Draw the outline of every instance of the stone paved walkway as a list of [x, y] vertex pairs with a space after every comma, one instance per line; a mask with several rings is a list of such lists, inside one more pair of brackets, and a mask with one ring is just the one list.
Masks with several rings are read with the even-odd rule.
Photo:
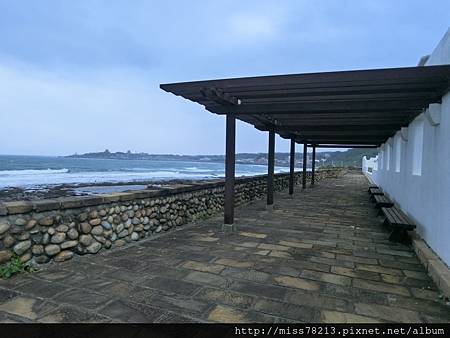
[[178, 231], [95, 256], [77, 257], [68, 262], [48, 265], [37, 273], [20, 275], [6, 281], [0, 281], [0, 322], [205, 322], [209, 321], [228, 322], [385, 322], [450, 322], [450, 307], [439, 300], [438, 292], [411, 249], [405, 246], [391, 244], [387, 239], [388, 233], [382, 227], [366, 191], [368, 183], [362, 175], [353, 173], [338, 179], [328, 179], [303, 192], [298, 188], [293, 200], [285, 193], [275, 194], [275, 209], [271, 212], [265, 211], [263, 200], [237, 209], [238, 234], [222, 235], [218, 230], [222, 220], [222, 216], [190, 226], [185, 226]]

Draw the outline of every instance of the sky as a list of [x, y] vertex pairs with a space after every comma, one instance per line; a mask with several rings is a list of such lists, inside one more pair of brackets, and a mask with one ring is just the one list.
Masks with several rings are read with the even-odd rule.
[[[62, 155], [103, 150], [184, 154], [224, 154], [225, 117], [209, 113], [201, 106], [158, 89], [161, 83], [233, 77], [390, 67], [415, 66], [422, 55], [430, 54], [450, 25], [450, 1], [382, 0], [373, 1], [287, 0], [280, 1], [248, 0], [170, 1], [132, 0], [46, 0], [34, 1], [0, 0], [0, 154], [41, 155]], [[236, 152], [266, 152], [268, 135], [241, 122], [237, 123]], [[277, 138], [276, 151], [288, 151], [289, 141]]]

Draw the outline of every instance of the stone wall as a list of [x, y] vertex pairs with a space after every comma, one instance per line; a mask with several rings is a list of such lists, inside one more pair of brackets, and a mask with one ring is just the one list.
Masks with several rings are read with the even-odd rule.
[[[224, 180], [214, 181], [209, 180], [186, 185], [167, 186], [157, 190], [144, 190], [103, 195], [72, 197], [34, 201], [19, 201], [0, 203], [0, 264], [9, 261], [13, 253], [20, 257], [20, 261], [42, 264], [53, 260], [59, 262], [71, 259], [74, 255], [95, 254], [102, 250], [125, 245], [130, 242], [136, 241], [190, 222], [216, 214], [223, 209]], [[266, 175], [236, 179], [235, 194], [236, 205], [241, 205], [266, 196]], [[288, 187], [289, 174], [276, 174], [274, 180], [274, 190], [279, 191]], [[316, 171], [316, 181], [329, 177], [335, 177], [343, 173], [342, 169]], [[295, 184], [301, 184], [301, 173], [296, 173]]]

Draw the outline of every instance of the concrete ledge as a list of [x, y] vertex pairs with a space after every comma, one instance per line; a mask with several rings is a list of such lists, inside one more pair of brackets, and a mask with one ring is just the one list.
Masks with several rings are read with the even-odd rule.
[[421, 238], [414, 238], [412, 244], [415, 251], [419, 259], [426, 269], [428, 273], [435, 283], [440, 290], [445, 296], [450, 298], [450, 270], [442, 260], [434, 252]]

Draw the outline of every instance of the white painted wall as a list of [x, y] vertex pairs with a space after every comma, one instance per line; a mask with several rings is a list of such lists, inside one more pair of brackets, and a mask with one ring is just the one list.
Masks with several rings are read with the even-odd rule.
[[[380, 147], [379, 152], [379, 166], [371, 175], [373, 181], [382, 188], [395, 203], [409, 216], [417, 223], [417, 231], [428, 244], [441, 258], [446, 264], [450, 266], [450, 91], [443, 96], [441, 105], [433, 105], [424, 113], [417, 117], [408, 127], [407, 132], [403, 129], [403, 137], [407, 136], [407, 141], [403, 140], [400, 130], [395, 136]], [[450, 64], [450, 28], [428, 60], [425, 66], [429, 65]], [[439, 115], [439, 107], [441, 120], [439, 125], [434, 125]], [[432, 118], [426, 118], [429, 111]]]

